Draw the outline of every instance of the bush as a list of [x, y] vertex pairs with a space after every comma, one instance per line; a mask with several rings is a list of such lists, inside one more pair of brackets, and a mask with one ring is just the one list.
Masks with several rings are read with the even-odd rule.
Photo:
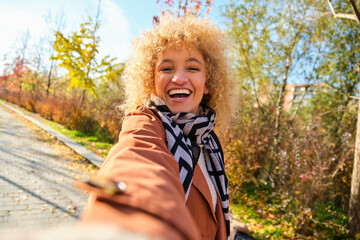
[[46, 97], [38, 92], [33, 93], [24, 91], [18, 92], [14, 92], [4, 89], [0, 89], [0, 97], [8, 101], [23, 107], [29, 111], [38, 113], [43, 117], [49, 120], [52, 120], [61, 124], [72, 130], [77, 130], [82, 132], [85, 134], [93, 134], [97, 136], [99, 140], [109, 142], [117, 141], [118, 135], [121, 128], [121, 114], [117, 111], [114, 103], [110, 104], [104, 109], [91, 108], [90, 106], [95, 106], [96, 103], [83, 104], [81, 107], [79, 104], [79, 98], [75, 97], [71, 98], [61, 95]]
[[[311, 104], [301, 110], [300, 114], [294, 119], [290, 118], [291, 113], [283, 112], [278, 135], [274, 127], [274, 109], [271, 105], [265, 106], [261, 109], [254, 107], [253, 103], [243, 100], [240, 104], [241, 112], [237, 118], [229, 138], [224, 145], [224, 151], [226, 158], [226, 167], [229, 180], [230, 194], [230, 199], [236, 208], [248, 208], [249, 213], [240, 213], [241, 219], [252, 212], [265, 212], [269, 215], [268, 208], [275, 208], [277, 219], [284, 219], [291, 224], [278, 233], [285, 223], [279, 220], [265, 221], [267, 216], [259, 214], [249, 217], [256, 223], [269, 224], [276, 228], [271, 230], [263, 230], [261, 237], [286, 238], [293, 238], [292, 236], [308, 237], [312, 239], [322, 239], [327, 235], [336, 238], [340, 236], [346, 236], [346, 221], [344, 221], [348, 207], [351, 180], [352, 162], [354, 155], [354, 129], [356, 112], [348, 108], [337, 131], [332, 129], [333, 134], [328, 134], [333, 124], [329, 126], [329, 119], [341, 119], [337, 116], [330, 117], [323, 114], [322, 109], [316, 112]], [[327, 218], [321, 216], [323, 206], [332, 206]], [[263, 181], [263, 169], [269, 169], [268, 181]], [[287, 229], [292, 229], [291, 235], [286, 235]], [[267, 163], [273, 163], [272, 167]], [[257, 193], [252, 195], [248, 192]], [[314, 106], [319, 108], [318, 104]]]

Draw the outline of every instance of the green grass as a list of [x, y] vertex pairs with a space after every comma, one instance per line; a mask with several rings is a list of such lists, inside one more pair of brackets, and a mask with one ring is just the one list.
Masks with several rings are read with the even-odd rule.
[[113, 143], [105, 142], [100, 140], [97, 136], [90, 134], [85, 134], [77, 130], [70, 130], [65, 127], [57, 122], [51, 121], [45, 119], [41, 119], [42, 122], [48, 125], [55, 130], [59, 132], [73, 140], [81, 144], [104, 158], [106, 157], [110, 149], [113, 145]]
[[233, 216], [241, 222], [246, 223], [251, 231], [251, 235], [259, 239], [338, 239], [349, 239], [346, 228], [347, 222], [347, 215], [342, 209], [336, 208], [333, 204], [317, 203], [313, 209], [303, 207], [297, 199], [286, 194], [282, 194], [279, 192], [275, 192], [270, 189], [252, 185], [244, 186], [242, 191], [231, 206]]

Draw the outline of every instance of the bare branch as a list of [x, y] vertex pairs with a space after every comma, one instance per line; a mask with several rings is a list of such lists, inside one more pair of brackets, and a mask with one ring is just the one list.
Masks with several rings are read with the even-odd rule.
[[327, 0], [328, 4], [333, 15], [335, 16], [336, 14], [332, 4], [330, 0]]
[[257, 87], [255, 79], [251, 66], [249, 57], [247, 52], [245, 52], [245, 50], [242, 43], [241, 45], [240, 43], [240, 49], [241, 51], [244, 56], [246, 64], [250, 77], [251, 80], [253, 84], [254, 88], [255, 98], [257, 102], [259, 109], [264, 113], [259, 100]]
[[[354, 20], [360, 22], [359, 17], [357, 15], [353, 14], [336, 13], [333, 6], [331, 2], [331, 0], [327, 0], [329, 6], [332, 13], [335, 18], [341, 18], [345, 19]], [[357, 10], [355, 3], [354, 4], [353, 0], [348, 0], [353, 3], [352, 6], [355, 13], [355, 9], [356, 10], [358, 14], [359, 12]]]
[[[306, 84], [305, 90], [302, 94], [301, 98], [297, 106], [290, 119], [291, 122], [293, 122], [296, 116], [299, 111], [302, 104], [304, 102], [305, 96], [308, 90], [311, 80], [311, 76], [309, 77], [306, 73], [306, 71], [304, 71], [305, 76], [306, 80], [305, 86]], [[321, 44], [320, 44], [318, 49], [317, 56], [315, 60], [311, 69], [313, 69], [314, 70], [316, 66], [319, 59], [320, 59], [321, 51]]]
[[358, 21], [357, 17], [353, 14], [343, 14], [342, 13], [334, 15], [335, 18], [340, 18], [352, 20]]
[[357, 20], [360, 24], [360, 14], [358, 10], [354, 1], [355, 0], [349, 0], [349, 1], [356, 16], [357, 18]]

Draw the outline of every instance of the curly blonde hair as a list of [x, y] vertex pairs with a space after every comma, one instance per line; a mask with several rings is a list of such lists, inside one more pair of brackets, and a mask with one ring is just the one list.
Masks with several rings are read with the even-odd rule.
[[126, 65], [122, 78], [125, 88], [125, 101], [123, 107], [126, 113], [132, 111], [149, 100], [152, 93], [155, 94], [154, 77], [154, 72], [155, 64], [158, 55], [162, 53], [169, 44], [184, 43], [189, 46], [195, 46], [202, 54], [206, 63], [207, 74], [206, 84], [209, 94], [204, 95], [202, 102], [216, 111], [217, 115], [216, 123], [218, 128], [225, 129], [231, 119], [234, 108], [233, 102], [234, 96], [234, 88], [229, 76], [228, 52], [226, 46], [228, 42], [221, 30], [206, 19], [199, 19], [194, 16], [188, 15], [182, 18], [178, 18], [170, 16], [165, 16], [161, 18], [159, 24], [155, 26], [152, 30], [145, 32], [133, 41], [133, 50], [129, 60]]

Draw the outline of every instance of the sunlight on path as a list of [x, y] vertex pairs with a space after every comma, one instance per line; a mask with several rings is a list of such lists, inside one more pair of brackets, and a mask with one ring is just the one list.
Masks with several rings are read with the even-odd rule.
[[81, 178], [84, 174], [78, 164], [68, 160], [74, 158], [75, 154], [65, 148], [50, 137], [43, 137], [35, 132], [14, 114], [7, 111], [0, 105], [0, 233], [11, 230], [20, 229], [39, 229], [52, 227], [61, 224], [75, 223], [87, 199], [87, 195], [73, 188], [74, 179]]

